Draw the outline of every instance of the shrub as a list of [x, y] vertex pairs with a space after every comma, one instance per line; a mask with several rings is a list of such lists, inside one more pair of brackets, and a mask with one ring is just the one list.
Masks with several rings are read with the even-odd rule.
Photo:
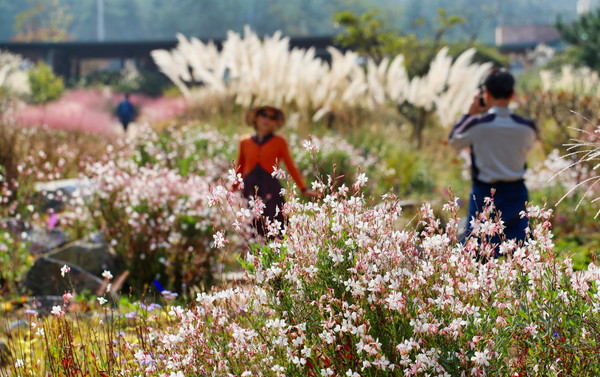
[[35, 129], [22, 127], [9, 123], [0, 124], [0, 190], [3, 204], [0, 208], [0, 216], [14, 216], [18, 214], [27, 217], [32, 213], [27, 207], [35, 204], [33, 196], [35, 182], [50, 181], [77, 177], [81, 169], [80, 164], [95, 155], [104, 142], [102, 139], [75, 133], [69, 133], [39, 128]]
[[[380, 174], [377, 156], [355, 146], [338, 136], [312, 137], [306, 140], [301, 140], [295, 135], [290, 135], [289, 142], [291, 149], [291, 153], [303, 175], [308, 181], [310, 187], [310, 181], [326, 181], [330, 178], [335, 180], [337, 185], [349, 185], [356, 180], [359, 174], [364, 173], [377, 178]], [[376, 181], [368, 185], [370, 192], [376, 192]]]
[[445, 207], [450, 219], [444, 226], [427, 203], [422, 208], [416, 230], [396, 229], [401, 210], [392, 196], [376, 207], [368, 206], [363, 198], [346, 190], [338, 189], [327, 194], [320, 206], [290, 202], [284, 211], [290, 216], [289, 225], [279, 241], [257, 248], [248, 257], [245, 265], [257, 285], [264, 290], [274, 314], [271, 320], [281, 324], [279, 338], [270, 338], [266, 344], [286, 355], [286, 360], [276, 359], [271, 363], [283, 366], [286, 375], [343, 375], [380, 376], [393, 374], [416, 375], [516, 375], [596, 375], [600, 370], [596, 355], [600, 342], [597, 281], [600, 277], [594, 265], [589, 275], [574, 274], [570, 261], [558, 262], [552, 252], [551, 213], [534, 206], [527, 208], [531, 223], [531, 238], [522, 246], [508, 240], [498, 247], [507, 256], [498, 260], [485, 258], [495, 248], [487, 241], [491, 235], [502, 231], [502, 226], [492, 220], [493, 200], [474, 225], [479, 237], [464, 244], [458, 242], [457, 209], [455, 200]]
[[47, 63], [39, 62], [34, 68], [29, 71], [29, 79], [31, 90], [31, 101], [37, 104], [50, 102], [61, 97], [64, 91], [64, 84], [62, 79], [53, 73], [51, 67], [46, 64]]
[[445, 208], [451, 220], [445, 225], [434, 217], [430, 205], [423, 205], [415, 229], [398, 229], [395, 225], [402, 212], [393, 196], [388, 195], [380, 206], [370, 207], [358, 193], [358, 181], [351, 194], [346, 190], [329, 191], [321, 204], [302, 204], [292, 199], [285, 208], [291, 222], [284, 235], [254, 249], [244, 261], [254, 285], [245, 289], [231, 289], [199, 294], [191, 307], [174, 306], [165, 298], [165, 306], [120, 303], [120, 312], [108, 308], [103, 297], [93, 306], [104, 305], [99, 315], [79, 316], [68, 292], [63, 306], [54, 306], [51, 317], [31, 318], [28, 331], [32, 340], [14, 348], [7, 375], [23, 375], [24, 369], [55, 374], [92, 373], [116, 375], [156, 375], [381, 376], [396, 375], [419, 376], [495, 376], [499, 375], [596, 376], [600, 371], [598, 358], [600, 309], [598, 287], [600, 271], [592, 265], [586, 276], [574, 273], [568, 260], [560, 262], [553, 258], [549, 223], [550, 213], [538, 207], [527, 208], [532, 222], [531, 237], [523, 246], [505, 241], [500, 247], [507, 257], [480, 261], [474, 255], [487, 255], [493, 247], [485, 239], [502, 228], [490, 219], [490, 206], [475, 223], [480, 239], [461, 244], [457, 239], [456, 203], [451, 201]]
[[[182, 292], [196, 285], [205, 290], [211, 286], [214, 273], [219, 263], [226, 262], [228, 256], [219, 253], [213, 243], [214, 227], [227, 229], [232, 225], [229, 218], [211, 206], [211, 193], [220, 177], [230, 166], [231, 162], [223, 151], [232, 147], [222, 136], [214, 132], [175, 129], [159, 134], [147, 129], [136, 140], [129, 140], [128, 148], [107, 155], [103, 161], [87, 165], [87, 175], [94, 182], [93, 195], [89, 205], [98, 227], [111, 242], [130, 274], [129, 282], [137, 294], [141, 294], [155, 282], [160, 289]], [[242, 203], [240, 195], [230, 198], [233, 208], [228, 209], [227, 214]]]
[[3, 268], [0, 274], [0, 292], [2, 297], [6, 299], [16, 296], [18, 294], [21, 282], [24, 278], [26, 273], [33, 264], [34, 259], [30, 252], [26, 249], [26, 243], [19, 239], [20, 235], [16, 235], [8, 229], [3, 228], [5, 224], [3, 222], [0, 226], [0, 263], [4, 266], [10, 266], [10, 268]]
[[360, 180], [350, 188], [320, 187], [326, 195], [322, 202], [304, 204], [291, 199], [283, 210], [289, 217], [289, 225], [283, 233], [253, 248], [243, 262], [254, 285], [245, 290], [239, 289], [199, 294], [192, 308], [169, 306], [161, 313], [148, 314], [143, 308], [115, 318], [130, 326], [122, 326], [114, 346], [129, 350], [120, 362], [111, 364], [114, 373], [157, 375], [178, 375], [365, 376], [409, 375], [414, 376], [495, 376], [499, 375], [596, 376], [600, 371], [597, 354], [600, 341], [599, 270], [593, 264], [585, 276], [574, 272], [569, 259], [561, 262], [554, 258], [549, 222], [552, 213], [535, 206], [528, 207], [532, 235], [522, 246], [508, 240], [499, 246], [505, 257], [498, 259], [487, 259], [495, 246], [486, 241], [503, 227], [492, 220], [493, 201], [475, 222], [477, 237], [462, 245], [457, 238], [456, 200], [444, 207], [450, 220], [445, 224], [434, 216], [430, 204], [423, 205], [414, 229], [397, 229], [397, 222], [403, 213], [395, 197], [387, 195], [379, 206], [369, 206], [358, 192], [362, 184]]
[[[218, 188], [225, 172], [232, 168], [237, 152], [236, 137], [192, 125], [182, 127], [172, 127], [160, 132], [140, 128], [140, 136], [111, 151], [101, 162], [88, 165], [87, 176], [96, 184], [93, 199], [89, 204], [97, 223], [107, 239], [112, 241], [131, 274], [130, 282], [139, 293], [154, 280], [158, 280], [165, 289], [180, 291], [194, 285], [210, 286], [210, 275], [215, 267], [219, 254], [213, 244], [213, 232], [221, 224], [226, 234], [235, 234], [231, 216], [247, 204], [237, 192], [219, 198], [231, 206], [224, 214], [211, 206], [217, 196], [229, 192]], [[366, 154], [339, 138], [328, 137], [301, 142], [293, 135], [290, 139], [291, 151], [307, 182], [325, 180], [341, 175], [336, 184], [350, 184], [362, 170], [377, 173], [376, 157]], [[316, 152], [317, 164], [305, 147], [310, 144], [320, 151]], [[250, 219], [239, 220], [238, 227], [250, 223]], [[323, 168], [336, 165], [336, 173]], [[243, 238], [233, 242], [240, 246]]]

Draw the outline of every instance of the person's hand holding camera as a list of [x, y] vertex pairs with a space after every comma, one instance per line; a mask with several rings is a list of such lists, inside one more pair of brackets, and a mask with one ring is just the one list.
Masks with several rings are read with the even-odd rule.
[[478, 114], [486, 111], [489, 109], [489, 105], [486, 103], [485, 98], [485, 92], [484, 88], [479, 88], [478, 92], [476, 94], [473, 98], [473, 102], [470, 106], [468, 113], [472, 115]]

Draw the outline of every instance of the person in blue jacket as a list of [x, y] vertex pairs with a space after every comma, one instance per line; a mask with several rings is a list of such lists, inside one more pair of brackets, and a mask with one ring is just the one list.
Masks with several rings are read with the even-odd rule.
[[[470, 237], [472, 230], [471, 221], [485, 206], [485, 197], [493, 197], [496, 211], [500, 214], [505, 227], [503, 237], [493, 237], [492, 242], [499, 245], [503, 238], [525, 241], [529, 218], [520, 216], [521, 211], [525, 210], [529, 195], [524, 179], [526, 168], [526, 157], [537, 139], [538, 133], [533, 120], [516, 115], [507, 107], [514, 95], [515, 80], [511, 73], [502, 69], [494, 69], [486, 77], [481, 92], [474, 97], [468, 113], [462, 116], [453, 128], [449, 136], [449, 144], [457, 151], [470, 147], [471, 161], [472, 189], [469, 202], [469, 216], [464, 237]], [[498, 256], [498, 247], [496, 247], [496, 256]]]
[[126, 93], [123, 99], [119, 103], [116, 110], [116, 114], [124, 129], [126, 132], [130, 122], [132, 121], [134, 117], [135, 111], [134, 107], [129, 98], [130, 97], [129, 93]]

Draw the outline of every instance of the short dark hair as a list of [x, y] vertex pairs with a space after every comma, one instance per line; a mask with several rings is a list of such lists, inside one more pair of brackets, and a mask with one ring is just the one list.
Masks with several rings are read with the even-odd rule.
[[510, 98], [514, 91], [515, 79], [511, 73], [504, 69], [494, 69], [489, 73], [484, 82], [484, 86], [490, 93], [494, 98], [501, 99], [505, 99]]

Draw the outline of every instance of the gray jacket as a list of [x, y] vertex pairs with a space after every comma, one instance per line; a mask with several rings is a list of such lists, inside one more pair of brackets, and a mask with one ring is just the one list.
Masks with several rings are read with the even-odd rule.
[[449, 144], [458, 151], [467, 147], [471, 147], [472, 169], [472, 180], [488, 183], [517, 181], [523, 179], [526, 168], [526, 155], [532, 147], [537, 137], [537, 130], [533, 121], [514, 114], [506, 107], [492, 107], [487, 113], [478, 115], [464, 115], [453, 128], [449, 137]]

